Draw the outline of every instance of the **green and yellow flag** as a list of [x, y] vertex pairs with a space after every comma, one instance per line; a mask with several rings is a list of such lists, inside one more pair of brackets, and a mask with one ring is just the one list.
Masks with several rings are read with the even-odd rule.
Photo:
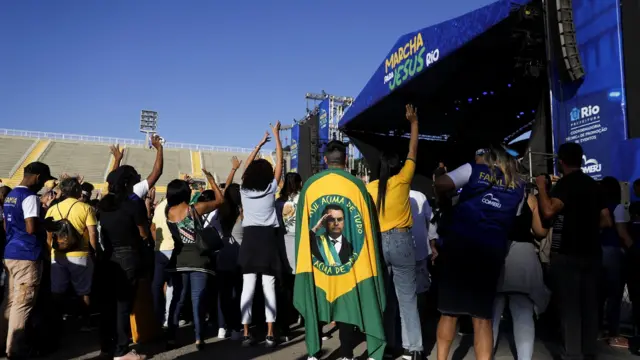
[[320, 321], [326, 323], [334, 321], [355, 325], [366, 335], [369, 357], [378, 360], [382, 359], [386, 343], [382, 316], [385, 306], [385, 298], [375, 214], [370, 198], [362, 181], [343, 170], [327, 170], [312, 177], [305, 184], [300, 194], [296, 217], [296, 275], [294, 293], [294, 305], [305, 319], [306, 343], [309, 355], [313, 356], [322, 348], [318, 325]]

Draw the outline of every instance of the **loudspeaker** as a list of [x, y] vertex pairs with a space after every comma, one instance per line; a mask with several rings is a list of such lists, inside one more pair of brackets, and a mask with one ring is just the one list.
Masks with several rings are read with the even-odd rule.
[[582, 78], [585, 74], [577, 45], [573, 15], [572, 0], [556, 0], [556, 11], [562, 55], [563, 60], [570, 79], [575, 81]]
[[626, 100], [626, 108], [628, 134], [630, 138], [640, 138], [640, 47], [637, 45], [640, 44], [640, 0], [621, 0], [621, 16], [623, 51], [625, 92]]

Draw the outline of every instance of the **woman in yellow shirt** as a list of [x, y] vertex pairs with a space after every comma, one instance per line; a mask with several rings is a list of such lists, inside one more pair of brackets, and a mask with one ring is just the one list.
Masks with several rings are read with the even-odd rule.
[[[385, 311], [385, 327], [389, 348], [395, 348], [395, 321], [399, 306], [401, 320], [402, 346], [404, 350], [404, 358], [413, 359], [422, 359], [423, 347], [420, 320], [417, 305], [414, 245], [411, 230], [413, 223], [409, 198], [410, 186], [414, 175], [419, 133], [417, 111], [412, 105], [406, 105], [406, 117], [411, 125], [411, 131], [408, 155], [403, 167], [397, 155], [383, 154], [381, 158], [378, 180], [370, 182], [366, 187], [376, 204], [382, 237], [382, 246], [383, 256], [387, 266], [386, 287], [389, 292], [387, 296], [387, 307]], [[396, 290], [394, 295], [390, 290]]]

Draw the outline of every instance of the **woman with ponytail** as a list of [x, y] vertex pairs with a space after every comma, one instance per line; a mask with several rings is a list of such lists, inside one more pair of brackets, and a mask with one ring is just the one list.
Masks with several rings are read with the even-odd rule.
[[140, 271], [140, 249], [149, 238], [148, 221], [146, 210], [134, 195], [134, 186], [140, 176], [132, 166], [124, 165], [113, 171], [109, 176], [109, 192], [98, 204], [100, 215], [101, 237], [104, 250], [102, 265], [102, 272], [104, 276], [101, 286], [104, 291], [101, 297], [103, 307], [101, 313], [101, 346], [103, 353], [112, 354], [113, 358], [119, 360], [144, 360], [145, 356], [129, 350], [130, 317]]
[[[407, 158], [403, 167], [397, 155], [384, 153], [381, 158], [378, 180], [368, 183], [367, 189], [376, 204], [382, 237], [382, 253], [388, 269], [387, 284], [387, 306], [385, 312], [385, 332], [387, 336], [389, 352], [393, 352], [395, 346], [395, 327], [397, 314], [399, 309], [401, 322], [402, 346], [404, 350], [404, 357], [410, 359], [422, 359], [423, 346], [420, 319], [417, 306], [416, 283], [416, 268], [414, 244], [411, 231], [413, 224], [409, 195], [416, 166], [416, 161], [419, 133], [417, 111], [412, 105], [406, 105], [406, 117], [411, 125], [411, 133]], [[390, 286], [392, 279], [394, 286]]]
[[439, 234], [442, 241], [442, 249], [440, 253], [442, 260], [439, 271], [438, 294], [438, 308], [442, 315], [438, 324], [437, 339], [437, 360], [447, 360], [451, 344], [455, 334], [457, 319], [459, 315], [468, 315], [472, 317], [474, 332], [474, 347], [477, 360], [488, 360], [492, 358], [493, 348], [492, 320], [498, 282], [509, 247], [509, 233], [524, 202], [524, 183], [517, 173], [517, 161], [502, 149], [478, 149], [474, 163], [468, 163], [436, 179], [435, 187], [439, 197], [444, 197], [456, 190], [461, 189], [459, 197], [450, 214], [450, 221], [445, 225], [439, 223]]

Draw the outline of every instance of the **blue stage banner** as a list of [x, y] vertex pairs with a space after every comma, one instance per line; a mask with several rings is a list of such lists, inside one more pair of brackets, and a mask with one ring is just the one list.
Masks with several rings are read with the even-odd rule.
[[298, 146], [300, 135], [300, 127], [297, 123], [292, 126], [291, 132], [290, 156], [290, 172], [298, 172]]
[[620, 21], [620, 0], [573, 0], [573, 14], [579, 51], [586, 75], [581, 81], [561, 84], [558, 67], [565, 64], [556, 64], [556, 68], [552, 70], [552, 109], [554, 144], [556, 152], [560, 144], [567, 142], [575, 142], [582, 145], [585, 155], [583, 159], [583, 171], [597, 179], [612, 175], [621, 181], [632, 181], [640, 176], [640, 141], [627, 139], [623, 62]]
[[492, 27], [509, 17], [513, 10], [532, 1], [530, 0], [498, 0], [498, 1], [454, 19], [413, 32], [400, 37], [387, 56], [342, 118], [339, 123], [340, 128], [344, 127], [347, 123], [422, 72], [466, 44]]
[[321, 147], [320, 150], [320, 159], [321, 165], [325, 166], [324, 159], [324, 151], [325, 146], [330, 140], [329, 122], [330, 118], [330, 108], [329, 99], [324, 99], [319, 106], [319, 116], [318, 137], [319, 143]]

